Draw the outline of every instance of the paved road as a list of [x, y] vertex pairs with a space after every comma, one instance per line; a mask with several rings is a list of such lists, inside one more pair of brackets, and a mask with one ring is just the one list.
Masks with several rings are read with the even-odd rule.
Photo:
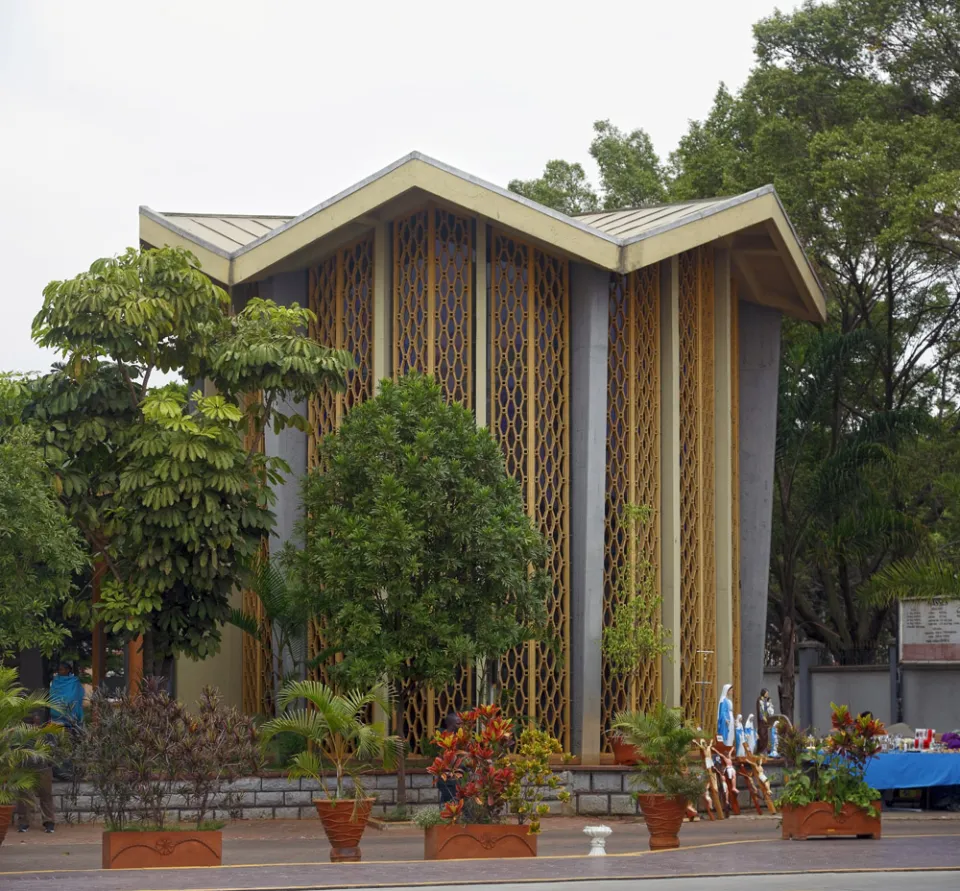
[[[284, 863], [187, 870], [110, 871], [88, 870], [65, 871], [54, 864], [35, 862], [31, 873], [0, 872], [0, 890], [5, 891], [249, 891], [311, 891], [315, 889], [471, 886], [484, 887], [555, 887], [560, 883], [584, 883], [591, 887], [655, 889], [652, 881], [669, 879], [672, 890], [752, 888], [765, 891], [813, 891], [820, 888], [839, 889], [880, 888], [868, 875], [831, 875], [846, 870], [893, 871], [894, 882], [884, 878], [886, 887], [916, 891], [942, 887], [960, 888], [960, 834], [905, 834], [873, 841], [842, 840], [786, 842], [774, 837], [695, 844], [673, 851], [613, 855], [599, 859], [582, 856], [545, 856], [534, 859], [448, 862], [371, 862], [360, 864]], [[774, 880], [769, 875], [789, 873]]]
[[[905, 875], [901, 873], [834, 873], [813, 875], [722, 877], [713, 878], [655, 879], [603, 881], [589, 880], [590, 891], [903, 891], [905, 884], [912, 891], [939, 891], [943, 889], [956, 890], [960, 877], [957, 872], [941, 871]], [[556, 883], [508, 883], [497, 885], [456, 885], [457, 891], [526, 891], [555, 891]], [[409, 891], [409, 887], [393, 886], [378, 891]], [[586, 883], [575, 882], [570, 887], [577, 888]]]

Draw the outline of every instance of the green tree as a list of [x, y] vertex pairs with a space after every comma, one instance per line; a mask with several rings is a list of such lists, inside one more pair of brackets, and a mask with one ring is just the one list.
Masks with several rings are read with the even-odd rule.
[[[194, 256], [180, 249], [157, 250], [128, 250], [118, 257], [99, 260], [75, 278], [49, 284], [33, 330], [38, 344], [60, 350], [64, 361], [31, 384], [31, 400], [24, 414], [40, 433], [47, 461], [55, 472], [67, 512], [86, 539], [94, 558], [109, 567], [96, 615], [124, 639], [144, 635], [144, 662], [147, 673], [167, 673], [177, 652], [200, 658], [218, 651], [221, 625], [229, 618], [228, 599], [273, 524], [270, 487], [290, 469], [278, 458], [265, 458], [250, 444], [268, 423], [278, 431], [289, 425], [306, 428], [304, 417], [278, 410], [278, 406], [305, 400], [323, 386], [341, 387], [352, 360], [347, 354], [322, 347], [305, 334], [313, 314], [297, 306], [283, 307], [256, 298], [231, 317], [228, 295], [201, 272]], [[177, 373], [188, 381], [209, 381], [217, 395], [204, 395], [177, 384], [151, 388], [154, 372]]]
[[[302, 586], [312, 611], [323, 621], [325, 645], [342, 658], [328, 670], [342, 686], [369, 688], [386, 677], [396, 690], [398, 714], [402, 716], [411, 697], [429, 684], [441, 686], [451, 683], [461, 668], [497, 656], [543, 630], [548, 584], [546, 546], [524, 511], [519, 487], [506, 473], [500, 449], [487, 429], [477, 429], [473, 415], [459, 404], [446, 404], [438, 382], [413, 374], [397, 382], [383, 381], [378, 396], [351, 410], [338, 430], [323, 439], [319, 468], [304, 480]], [[405, 805], [403, 758], [398, 774], [398, 806]]]
[[595, 136], [590, 146], [590, 154], [599, 166], [604, 209], [612, 209], [662, 203], [666, 197], [665, 173], [648, 133], [639, 128], [626, 134], [607, 120], [594, 122]]
[[72, 592], [75, 576], [87, 563], [82, 541], [60, 502], [34, 432], [20, 423], [0, 426], [0, 658], [11, 655], [22, 649], [37, 647], [46, 655], [51, 655], [65, 637], [67, 631], [57, 618], [57, 608]]
[[[917, 554], [928, 552], [950, 510], [941, 475], [957, 473], [955, 437], [960, 335], [957, 208], [960, 201], [960, 112], [956, 42], [960, 8], [956, 0], [839, 0], [830, 4], [806, 3], [792, 14], [777, 13], [755, 26], [757, 64], [741, 91], [734, 95], [721, 88], [705, 121], [693, 123], [671, 158], [671, 194], [684, 199], [742, 192], [773, 182], [807, 245], [828, 297], [829, 320], [823, 334], [799, 324], [784, 324], [769, 644], [783, 656], [787, 696], [792, 699], [792, 653], [797, 634], [823, 642], [836, 657], [884, 645], [892, 632], [893, 610], [860, 596], [888, 566], [908, 567]], [[923, 437], [905, 434], [923, 421]]]
[[587, 180], [582, 165], [559, 160], [547, 161], [544, 173], [541, 177], [530, 180], [512, 180], [508, 185], [509, 190], [536, 202], [569, 215], [575, 215], [597, 210], [599, 206], [597, 195]]

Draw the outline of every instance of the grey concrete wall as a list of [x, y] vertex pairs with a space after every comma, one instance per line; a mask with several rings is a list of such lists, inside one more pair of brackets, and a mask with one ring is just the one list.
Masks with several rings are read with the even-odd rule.
[[830, 731], [831, 703], [849, 706], [852, 713], [857, 714], [863, 711], [871, 711], [876, 718], [890, 724], [890, 672], [887, 666], [858, 666], [836, 667], [815, 667], [810, 674], [812, 697], [812, 713], [810, 722], [822, 735]]
[[939, 732], [951, 730], [960, 730], [960, 667], [932, 666], [903, 666], [902, 671], [902, 682], [903, 716], [904, 722], [914, 727], [932, 728]]
[[[285, 543], [294, 539], [296, 527], [301, 515], [300, 502], [300, 492], [301, 480], [307, 470], [308, 442], [307, 434], [290, 426], [277, 434], [269, 426], [264, 435], [265, 455], [281, 457], [288, 464], [290, 471], [283, 482], [274, 488], [276, 499], [273, 507], [276, 517], [275, 528], [269, 539], [270, 554], [279, 554]], [[275, 275], [260, 285], [260, 296], [285, 306], [297, 303], [301, 306], [308, 306], [308, 273], [305, 270]], [[306, 416], [307, 405], [286, 400], [281, 406], [281, 411], [288, 413], [295, 411]], [[300, 644], [303, 650], [301, 658], [306, 656], [306, 632]], [[293, 666], [287, 663], [284, 671], [290, 671]]]
[[603, 588], [607, 405], [607, 364], [609, 272], [573, 262], [570, 269], [571, 303], [571, 481], [572, 715], [572, 747], [586, 764], [599, 760], [601, 725], [601, 645], [603, 621]]
[[[270, 538], [271, 553], [278, 553], [285, 542], [291, 539], [300, 513], [300, 481], [307, 468], [307, 434], [289, 427], [277, 435], [270, 427], [265, 432], [265, 453], [270, 456], [278, 456], [284, 459], [290, 467], [290, 472], [283, 484], [275, 488], [276, 500], [274, 507], [277, 519], [274, 533]], [[304, 307], [308, 302], [308, 282], [306, 270], [273, 276], [260, 286], [260, 296], [287, 307], [295, 302]], [[306, 414], [306, 406], [298, 403], [285, 403], [280, 409], [286, 412], [295, 411]]]
[[776, 429], [781, 312], [742, 301], [739, 306], [739, 403], [741, 630], [742, 689], [745, 700], [752, 703], [763, 685], [764, 653], [772, 519], [773, 476]]

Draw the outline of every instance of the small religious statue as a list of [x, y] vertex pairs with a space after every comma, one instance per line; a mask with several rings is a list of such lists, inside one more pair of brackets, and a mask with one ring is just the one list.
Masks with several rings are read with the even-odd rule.
[[775, 734], [775, 723], [774, 718], [775, 712], [767, 688], [762, 688], [756, 703], [757, 729], [757, 746], [756, 750], [758, 754], [766, 754], [768, 751], [772, 753], [774, 749], [771, 745], [770, 735], [771, 731]]
[[750, 714], [747, 719], [744, 729], [744, 748], [746, 752], [752, 755], [756, 752], [757, 744], [757, 733], [754, 722], [754, 715]]
[[743, 757], [745, 750], [745, 730], [743, 722], [742, 715], [737, 714], [735, 724], [735, 757]]
[[717, 738], [728, 747], [732, 747], [735, 742], [735, 729], [733, 715], [733, 704], [729, 696], [732, 685], [727, 683], [722, 689], [721, 697], [718, 704], [717, 723]]

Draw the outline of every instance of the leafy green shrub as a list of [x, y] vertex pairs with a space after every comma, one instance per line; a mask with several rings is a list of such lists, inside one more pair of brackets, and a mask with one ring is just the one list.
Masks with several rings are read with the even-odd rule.
[[29, 693], [17, 683], [17, 670], [0, 667], [0, 805], [13, 805], [33, 791], [38, 781], [35, 768], [49, 762], [53, 756], [55, 739], [63, 733], [59, 725], [27, 722], [39, 711], [50, 705], [46, 695]]

